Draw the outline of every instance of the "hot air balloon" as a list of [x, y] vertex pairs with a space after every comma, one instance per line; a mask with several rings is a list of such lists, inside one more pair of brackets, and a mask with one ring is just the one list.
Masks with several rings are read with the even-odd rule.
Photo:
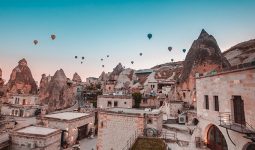
[[109, 57], [109, 55], [106, 56]]
[[147, 35], [148, 39], [150, 40], [152, 38], [152, 34], [150, 33], [148, 34]]
[[174, 60], [175, 59], [171, 59], [172, 63]]
[[144, 54], [140, 53], [139, 55], [142, 56]]
[[84, 60], [84, 56], [82, 56], [82, 60]]
[[81, 65], [83, 63], [81, 60]]
[[52, 34], [51, 37], [51, 38], [53, 41], [56, 37], [56, 35]]
[[35, 46], [36, 45], [38, 44], [38, 40], [34, 40], [33, 42]]
[[186, 51], [186, 49], [185, 49], [182, 50], [184, 54]]
[[104, 65], [101, 66], [104, 67]]
[[75, 56], [75, 60], [76, 59], [79, 57]]
[[103, 61], [103, 58], [101, 58], [101, 61]]
[[135, 61], [131, 61], [131, 64], [135, 63], [133, 62]]
[[171, 51], [172, 49], [172, 47], [168, 47], [168, 50]]

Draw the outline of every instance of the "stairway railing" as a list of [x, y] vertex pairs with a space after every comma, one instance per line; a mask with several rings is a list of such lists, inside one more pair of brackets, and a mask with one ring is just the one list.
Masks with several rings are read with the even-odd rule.
[[127, 142], [128, 143], [124, 146], [125, 147], [121, 149], [123, 150], [130, 150], [133, 145], [134, 144], [136, 140], [139, 135], [139, 131], [137, 129], [134, 134], [130, 136], [130, 137]]

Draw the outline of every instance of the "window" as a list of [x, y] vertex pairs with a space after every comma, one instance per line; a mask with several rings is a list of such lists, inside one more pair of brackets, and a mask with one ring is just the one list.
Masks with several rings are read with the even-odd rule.
[[118, 106], [118, 102], [116, 101], [114, 101], [114, 107], [117, 107]]
[[185, 99], [186, 95], [183, 91], [183, 96]]
[[219, 103], [218, 96], [214, 96], [214, 109], [215, 111], [219, 111]]
[[205, 105], [205, 109], [209, 109], [209, 99], [208, 95], [205, 95], [204, 97], [205, 103], [204, 101]]
[[110, 101], [108, 101], [107, 106], [110, 107], [112, 106], [112, 102]]
[[152, 119], [150, 117], [147, 121], [147, 124], [152, 124]]

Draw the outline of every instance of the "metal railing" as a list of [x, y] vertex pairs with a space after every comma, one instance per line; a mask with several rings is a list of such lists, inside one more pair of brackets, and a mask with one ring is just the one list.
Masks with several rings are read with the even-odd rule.
[[137, 129], [134, 134], [130, 136], [128, 140], [126, 146], [125, 144], [124, 148], [121, 149], [123, 150], [130, 150], [135, 142], [139, 135], [139, 131]]
[[255, 129], [248, 123], [244, 121], [245, 122], [240, 123], [236, 123], [234, 120], [232, 114], [231, 116], [231, 112], [220, 112], [219, 118], [220, 120], [219, 119], [220, 123], [220, 126], [231, 129], [232, 130], [238, 131], [243, 133], [250, 132], [254, 132], [255, 134]]

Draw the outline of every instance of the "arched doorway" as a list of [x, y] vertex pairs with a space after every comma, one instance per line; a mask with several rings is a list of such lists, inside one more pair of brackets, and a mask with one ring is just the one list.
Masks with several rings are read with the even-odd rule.
[[214, 150], [228, 150], [226, 141], [223, 135], [219, 129], [214, 125], [213, 125], [209, 128], [207, 136], [207, 147]]

